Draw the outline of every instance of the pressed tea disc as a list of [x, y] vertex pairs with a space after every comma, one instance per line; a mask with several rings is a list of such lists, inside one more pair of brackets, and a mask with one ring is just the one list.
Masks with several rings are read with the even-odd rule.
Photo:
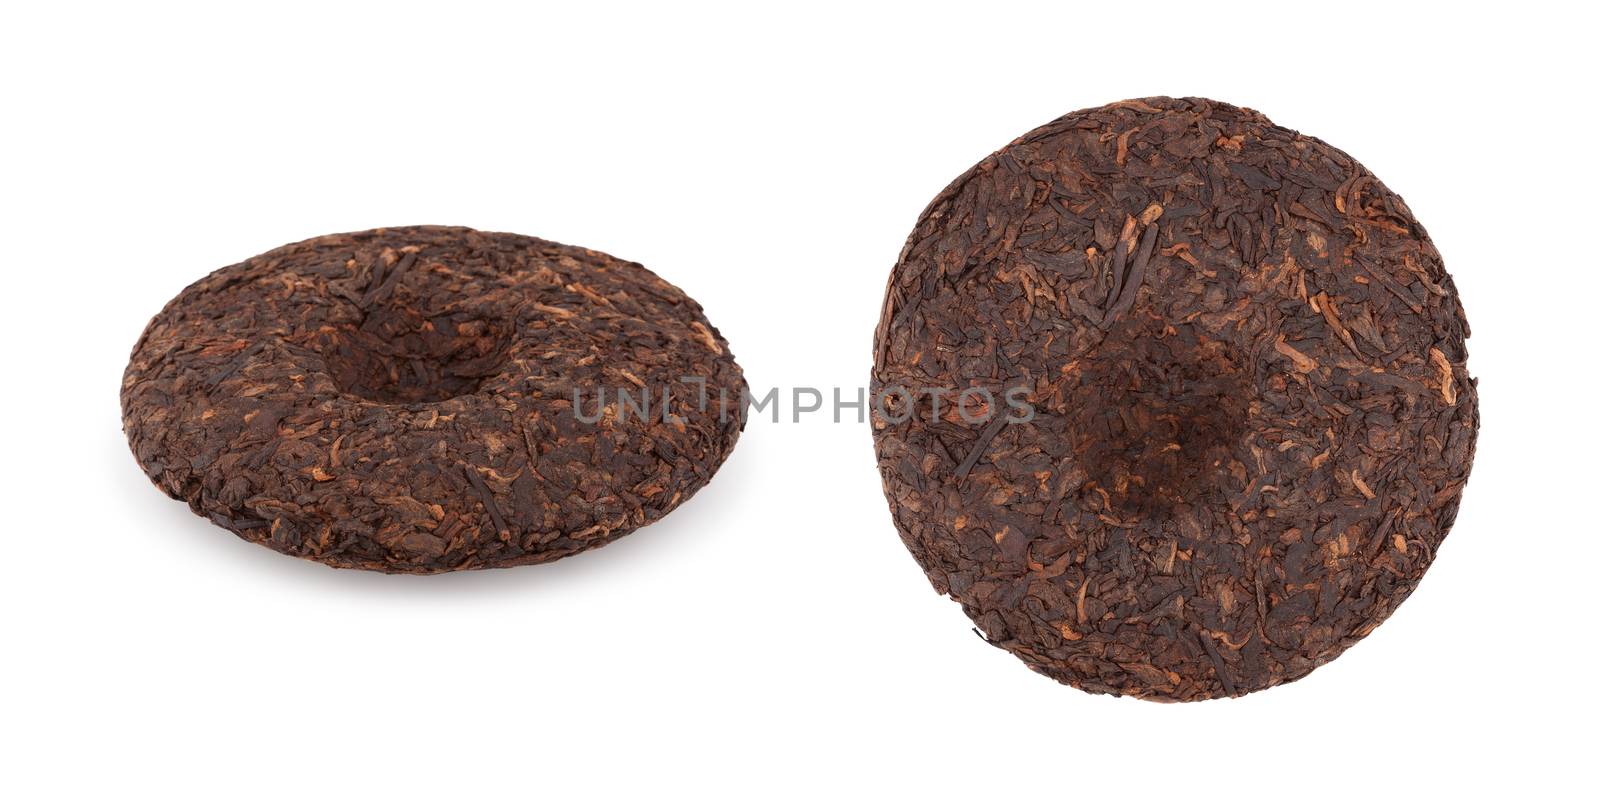
[[[243, 539], [337, 567], [423, 573], [545, 562], [605, 544], [663, 516], [706, 484], [733, 447], [744, 422], [738, 398], [745, 383], [725, 341], [685, 293], [640, 266], [601, 253], [518, 235], [439, 227], [409, 227], [325, 236], [283, 247], [220, 270], [187, 288], [151, 322], [133, 352], [121, 389], [124, 426], [137, 461], [160, 488]], [[616, 390], [629, 391], [633, 404], [623, 409]]]
[[[923, 212], [890, 278], [876, 339], [874, 437], [886, 495], [902, 539], [938, 591], [958, 600], [985, 638], [1044, 674], [1085, 690], [1161, 700], [1193, 700], [1242, 694], [1300, 678], [1373, 631], [1417, 585], [1453, 522], [1473, 456], [1478, 420], [1476, 389], [1465, 368], [1468, 325], [1439, 253], [1403, 201], [1348, 155], [1245, 109], [1203, 99], [1147, 98], [1069, 114], [1025, 135], [960, 176]], [[995, 398], [1014, 389], [1032, 411], [998, 407], [979, 424], [953, 412], [950, 397], [976, 386]]]

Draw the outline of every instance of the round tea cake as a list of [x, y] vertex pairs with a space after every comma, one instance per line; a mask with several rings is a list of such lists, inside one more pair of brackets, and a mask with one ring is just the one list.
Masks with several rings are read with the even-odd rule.
[[291, 244], [218, 271], [184, 290], [151, 322], [133, 351], [121, 391], [124, 426], [136, 458], [158, 487], [241, 538], [333, 566], [397, 572], [429, 573], [550, 561], [607, 543], [665, 515], [707, 483], [734, 445], [743, 425], [743, 377], [725, 342], [694, 301], [644, 267], [597, 252], [518, 235], [442, 227], [405, 227], [326, 236]]
[[1068, 114], [1019, 138], [957, 179], [923, 212], [890, 278], [875, 345], [874, 434], [881, 476], [898, 531], [936, 589], [959, 601], [984, 637], [1047, 676], [1091, 692], [1181, 701], [1240, 695], [1300, 678], [1368, 634], [1418, 585], [1453, 521], [1473, 457], [1478, 418], [1476, 389], [1465, 368], [1468, 323], [1439, 254], [1404, 202], [1347, 154], [1244, 109], [1203, 99], [1146, 98]]

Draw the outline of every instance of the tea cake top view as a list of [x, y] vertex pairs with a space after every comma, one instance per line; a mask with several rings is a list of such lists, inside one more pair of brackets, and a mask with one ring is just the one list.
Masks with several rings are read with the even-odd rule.
[[[957, 600], [985, 638], [1044, 675], [1087, 691], [1174, 702], [1237, 696], [1301, 678], [1374, 631], [1417, 586], [1453, 523], [1473, 459], [1478, 422], [1477, 386], [1466, 370], [1468, 324], [1437, 249], [1404, 201], [1346, 153], [1243, 108], [1209, 100], [1154, 97], [1073, 112], [1022, 136], [957, 178], [924, 210], [891, 274], [875, 339], [873, 436], [886, 496], [902, 539], [937, 591]], [[926, 389], [1017, 391], [1029, 405], [973, 425]]]

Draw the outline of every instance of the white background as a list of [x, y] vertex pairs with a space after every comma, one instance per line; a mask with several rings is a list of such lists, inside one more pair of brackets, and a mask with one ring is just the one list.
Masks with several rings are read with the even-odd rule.
[[[874, 791], [892, 796], [1389, 796], [1420, 790], [1593, 796], [1595, 663], [1594, 370], [1596, 123], [1591, 12], [1521, 3], [1495, 14], [1452, 3], [1427, 14], [1398, 5], [1102, 2], [1090, 7], [794, 5], [793, 9], [637, 7], [487, 8], [442, 4], [8, 5], [0, 18], [0, 207], [5, 385], [3, 630], [0, 795], [117, 797], [143, 787], [172, 797], [769, 796]], [[1236, 700], [1169, 706], [1085, 694], [1044, 679], [975, 637], [956, 604], [935, 595], [891, 527], [865, 424], [754, 420], [714, 483], [665, 521], [602, 550], [542, 567], [420, 578], [336, 571], [241, 542], [150, 487], [119, 430], [119, 376], [141, 327], [176, 291], [214, 269], [292, 240], [376, 226], [438, 222], [531, 234], [640, 260], [700, 300], [756, 386], [862, 386], [885, 277], [922, 206], [955, 175], [1021, 133], [1073, 109], [1150, 94], [1203, 95], [1249, 106], [1350, 152], [1406, 198], [1446, 256], [1474, 328], [1469, 369], [1481, 379], [1483, 435], [1459, 521], [1422, 588], [1368, 640], [1302, 681]]]

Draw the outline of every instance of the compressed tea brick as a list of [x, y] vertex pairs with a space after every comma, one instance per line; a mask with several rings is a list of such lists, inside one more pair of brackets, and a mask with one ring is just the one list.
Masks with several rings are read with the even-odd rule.
[[[1348, 155], [1248, 110], [1204, 99], [1147, 98], [1069, 114], [1025, 135], [960, 176], [923, 212], [891, 276], [875, 342], [873, 430], [881, 475], [896, 527], [936, 589], [958, 601], [984, 637], [1047, 676], [1091, 692], [1183, 701], [1238, 695], [1298, 679], [1372, 632], [1418, 584], [1455, 518], [1479, 428], [1476, 388], [1465, 367], [1468, 324], [1439, 254], [1404, 202]], [[993, 407], [987, 425], [935, 407], [938, 395], [975, 387], [995, 397], [1014, 389], [1030, 409]]]
[[744, 422], [737, 399], [745, 383], [725, 341], [686, 294], [644, 268], [601, 253], [518, 235], [441, 227], [408, 227], [326, 236], [292, 244], [218, 271], [184, 290], [150, 323], [133, 352], [121, 389], [125, 430], [139, 464], [161, 489], [246, 540], [337, 567], [425, 573], [545, 562], [603, 545], [663, 516], [704, 486], [733, 447]]

